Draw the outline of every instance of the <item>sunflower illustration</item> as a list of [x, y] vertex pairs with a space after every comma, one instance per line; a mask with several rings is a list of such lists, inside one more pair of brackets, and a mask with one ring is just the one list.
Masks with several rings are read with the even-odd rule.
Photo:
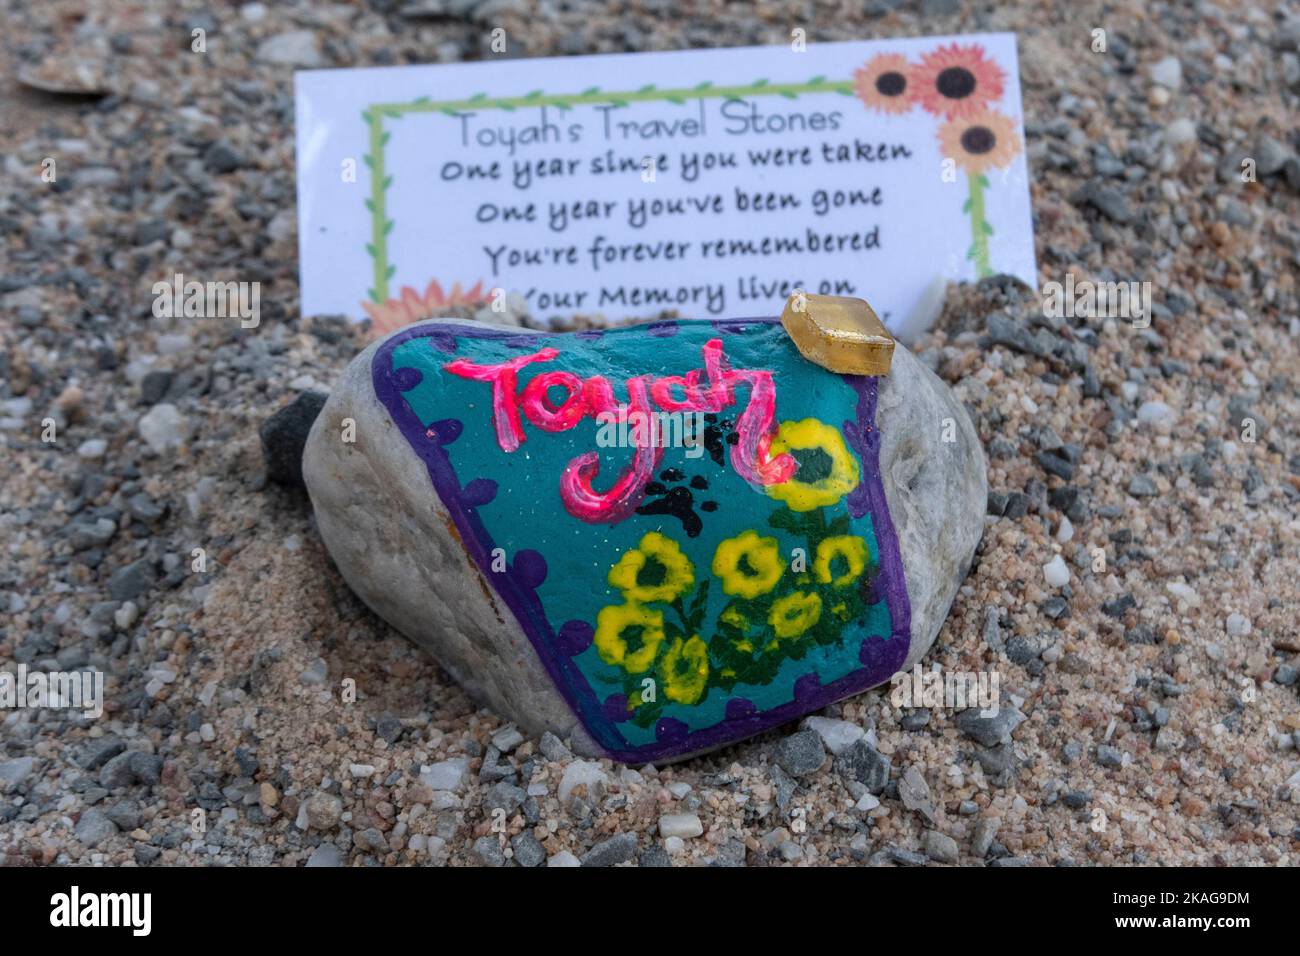
[[625, 552], [608, 574], [609, 584], [620, 589], [629, 601], [643, 603], [670, 602], [689, 589], [694, 582], [694, 567], [676, 542], [658, 532], [650, 532], [644, 535], [636, 549]]
[[697, 635], [685, 640], [676, 638], [665, 653], [660, 666], [660, 674], [665, 697], [680, 704], [692, 705], [702, 699], [707, 688], [709, 673], [708, 645]]
[[938, 134], [942, 155], [953, 160], [957, 167], [968, 173], [981, 174], [993, 168], [1003, 169], [1009, 166], [1021, 150], [1015, 122], [1009, 117], [994, 110], [982, 110], [968, 116], [951, 119], [940, 127]]
[[926, 112], [951, 119], [965, 117], [979, 112], [1002, 98], [1005, 82], [1005, 72], [994, 60], [987, 58], [983, 47], [978, 44], [962, 45], [955, 43], [923, 55], [920, 63], [913, 68], [911, 78], [916, 100]]
[[593, 642], [601, 659], [607, 664], [619, 666], [632, 675], [650, 670], [664, 637], [662, 614], [634, 603], [622, 605], [604, 607], [598, 614]]
[[856, 94], [868, 108], [887, 114], [899, 114], [907, 112], [915, 105], [911, 76], [913, 67], [902, 54], [878, 54], [853, 73]]
[[818, 594], [795, 591], [778, 599], [773, 603], [769, 616], [769, 623], [779, 641], [799, 636], [815, 625], [821, 617], [822, 601]]
[[808, 418], [798, 422], [788, 421], [781, 423], [777, 436], [771, 445], [772, 456], [787, 452], [791, 453], [799, 464], [798, 471], [783, 484], [767, 486], [767, 494], [786, 503], [793, 511], [804, 512], [833, 505], [858, 485], [860, 475], [857, 461], [847, 447], [838, 429], [813, 418]]
[[754, 530], [746, 530], [739, 536], [721, 541], [716, 549], [712, 564], [712, 573], [722, 580], [723, 590], [728, 594], [748, 599], [754, 599], [772, 590], [780, 579], [784, 569], [777, 540], [773, 537], [760, 537]]
[[[818, 543], [813, 563], [813, 570], [818, 582], [838, 587], [849, 585], [859, 577], [866, 568], [868, 554], [865, 541], [860, 537], [848, 535], [838, 535], [825, 538]], [[835, 574], [842, 567], [842, 573]], [[842, 560], [842, 565], [835, 563]]]
[[429, 318], [434, 311], [455, 306], [480, 304], [487, 301], [482, 281], [463, 291], [459, 283], [455, 283], [449, 293], [445, 293], [439, 282], [433, 279], [429, 284], [422, 295], [410, 286], [403, 286], [398, 298], [391, 298], [382, 303], [362, 302], [363, 307], [372, 319], [372, 336], [378, 338], [404, 326]]

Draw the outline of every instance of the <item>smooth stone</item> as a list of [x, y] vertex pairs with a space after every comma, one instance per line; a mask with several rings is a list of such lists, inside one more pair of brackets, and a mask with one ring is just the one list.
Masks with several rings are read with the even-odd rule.
[[[528, 337], [544, 337], [561, 352], [558, 361], [525, 367], [517, 374], [521, 389], [538, 368], [607, 376], [620, 397], [630, 374], [679, 375], [703, 365], [695, 340], [709, 323], [690, 322], [563, 336], [465, 321], [436, 320], [401, 329], [369, 347], [348, 366], [313, 426], [303, 456], [303, 474], [323, 540], [348, 584], [377, 613], [430, 652], [469, 693], [531, 737], [549, 731], [581, 755], [660, 764], [716, 748], [829, 704], [816, 674], [808, 673], [782, 712], [775, 701], [733, 695], [722, 718], [694, 745], [681, 721], [661, 721], [652, 729], [658, 741], [617, 750], [601, 745], [589, 725], [604, 733], [623, 701], [606, 690], [581, 720], [557, 682], [560, 665], [543, 657], [479, 559], [470, 554], [455, 517], [434, 486], [421, 447], [423, 431], [403, 433], [394, 422], [416, 417], [403, 396], [421, 387], [392, 370], [376, 370], [376, 355], [423, 336], [435, 360], [440, 343], [483, 365], [502, 361], [469, 334], [505, 336], [513, 355], [529, 354]], [[875, 380], [877, 391], [871, 441], [878, 442], [878, 495], [892, 525], [906, 590], [906, 644], [852, 664], [873, 679], [840, 694], [841, 698], [884, 682], [896, 671], [909, 669], [932, 646], [970, 564], [983, 530], [987, 493], [985, 461], [980, 441], [962, 405], [940, 379], [898, 344], [889, 375]], [[742, 334], [725, 327], [707, 333], [721, 339], [732, 369], [758, 368], [733, 354], [763, 348], [762, 369], [775, 369], [777, 421], [796, 419], [809, 402], [831, 402], [817, 385], [833, 374], [803, 361], [786, 338], [755, 321]], [[565, 531], [558, 528], [528, 548], [548, 550], [543, 563], [531, 557], [512, 571], [538, 588], [537, 579], [570, 581], [585, 594], [606, 595], [605, 573], [620, 554], [601, 555], [605, 567], [594, 572], [590, 553], [554, 551]], [[420, 421], [448, 457], [471, 426], [492, 439], [492, 386], [483, 380], [463, 407], [437, 406], [431, 422]], [[777, 507], [771, 504], [736, 504], [743, 481], [729, 462], [710, 474], [711, 490], [694, 492], [698, 501], [716, 491], [720, 515], [729, 507]], [[513, 490], [459, 471], [464, 483], [456, 507], [482, 510]], [[590, 646], [593, 621], [550, 621], [569, 655]], [[625, 518], [638, 536], [653, 529], [690, 545], [682, 525], [661, 511], [649, 521]], [[541, 455], [559, 438], [524, 419], [525, 450]], [[838, 429], [855, 411], [826, 403], [804, 413]], [[654, 336], [653, 344], [619, 355], [615, 335]], [[715, 599], [722, 589], [707, 560], [693, 559], [696, 577], [711, 581]], [[439, 365], [424, 364], [419, 371], [444, 390], [452, 376]], [[733, 424], [753, 391], [742, 384], [728, 413]], [[591, 484], [607, 489], [616, 476], [608, 463]], [[386, 403], [374, 384], [385, 374], [396, 384]], [[356, 442], [341, 441], [344, 418], [355, 421]], [[864, 494], [871, 495], [870, 476], [860, 470]], [[551, 488], [560, 476], [558, 467], [544, 475]], [[633, 453], [620, 448], [616, 462], [628, 461]], [[872, 610], [890, 607], [879, 594]], [[677, 463], [666, 452], [662, 468]], [[524, 455], [508, 460], [517, 470]], [[542, 523], [515, 520], [510, 527]], [[957, 440], [942, 441], [945, 429]]]

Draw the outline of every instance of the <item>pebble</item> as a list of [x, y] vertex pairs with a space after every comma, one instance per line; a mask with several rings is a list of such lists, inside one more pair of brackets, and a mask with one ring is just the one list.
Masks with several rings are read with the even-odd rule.
[[1140, 406], [1137, 413], [1137, 418], [1140, 423], [1154, 425], [1165, 424], [1171, 421], [1173, 417], [1172, 409], [1166, 403], [1159, 401], [1147, 401]]
[[345, 862], [344, 854], [335, 843], [322, 843], [313, 850], [305, 865], [312, 868], [330, 868], [343, 866]]
[[953, 721], [957, 729], [967, 736], [986, 747], [992, 747], [1010, 741], [1012, 732], [1027, 718], [1015, 708], [1001, 706], [995, 715], [984, 717], [979, 710], [971, 708], [960, 712]]
[[552, 867], [563, 868], [576, 868], [582, 865], [581, 861], [572, 853], [567, 850], [561, 850], [549, 857], [546, 864], [548, 868]]
[[190, 436], [190, 426], [176, 406], [169, 403], [161, 403], [154, 406], [139, 419], [138, 428], [141, 436], [154, 452], [161, 455], [179, 448]]
[[880, 794], [888, 784], [891, 770], [891, 759], [879, 753], [875, 746], [863, 739], [856, 742], [835, 761], [835, 768], [840, 776], [860, 784], [871, 794]]
[[74, 829], [74, 833], [77, 840], [84, 845], [91, 848], [95, 847], [118, 832], [118, 828], [106, 814], [97, 808], [89, 808], [82, 813]]
[[702, 822], [697, 814], [690, 813], [686, 814], [669, 814], [661, 815], [659, 819], [659, 833], [661, 837], [668, 837], [689, 838], [701, 836], [704, 832]]
[[317, 391], [303, 391], [292, 401], [267, 418], [259, 430], [267, 476], [270, 481], [286, 486], [303, 487], [302, 455], [311, 428], [328, 398], [328, 394]]
[[105, 439], [90, 439], [81, 443], [77, 449], [77, 455], [83, 459], [92, 460], [97, 460], [103, 458], [109, 445]]
[[255, 53], [255, 58], [258, 62], [280, 66], [287, 66], [302, 69], [314, 69], [327, 65], [321, 53], [315, 33], [310, 30], [295, 30], [278, 34], [267, 38], [260, 43]]
[[1068, 568], [1062, 556], [1058, 554], [1049, 562], [1042, 566], [1045, 580], [1049, 586], [1060, 588], [1069, 584], [1070, 577]]
[[957, 843], [952, 837], [935, 830], [926, 830], [922, 837], [922, 848], [929, 859], [939, 863], [956, 864], [960, 855]]
[[0, 763], [0, 783], [15, 787], [22, 783], [31, 773], [34, 767], [34, 758], [29, 756], [17, 758]]
[[1168, 56], [1151, 65], [1150, 74], [1152, 82], [1160, 85], [1172, 91], [1178, 90], [1182, 83], [1182, 66], [1180, 60], [1174, 56]]
[[1233, 612], [1228, 615], [1225, 624], [1225, 629], [1229, 636], [1239, 638], [1248, 636], [1252, 630], [1251, 622], [1245, 617], [1237, 612]]
[[341, 820], [343, 809], [343, 802], [339, 796], [323, 791], [318, 790], [309, 797], [304, 803], [306, 822], [309, 828], [321, 831], [330, 831], [336, 828]]
[[608, 778], [600, 764], [592, 761], [575, 760], [566, 767], [562, 775], [558, 790], [558, 797], [561, 804], [568, 804], [576, 788], [585, 786], [588, 796], [593, 795], [593, 789], [608, 785]]
[[972, 855], [978, 859], [985, 857], [989, 851], [1000, 827], [1001, 819], [994, 817], [984, 817], [976, 821], [972, 830], [971, 849]]
[[634, 833], [623, 833], [596, 844], [581, 859], [581, 866], [586, 867], [608, 867], [631, 860], [635, 854], [638, 839]]
[[1124, 758], [1123, 752], [1114, 746], [1103, 744], [1098, 746], [1096, 755], [1098, 763], [1102, 766], [1112, 768], [1118, 768], [1123, 766]]
[[803, 725], [817, 733], [826, 749], [834, 756], [840, 755], [865, 735], [864, 728], [848, 721], [814, 716], [806, 719]]
[[537, 867], [547, 862], [546, 851], [532, 834], [528, 832], [518, 834], [512, 838], [511, 843], [513, 858], [519, 865], [528, 868]]
[[469, 767], [469, 757], [456, 757], [422, 767], [418, 778], [421, 784], [434, 790], [447, 791], [460, 791], [467, 784]]
[[506, 859], [503, 849], [497, 836], [484, 836], [475, 841], [472, 851], [482, 864], [491, 867], [501, 867], [505, 865]]
[[795, 777], [802, 777], [810, 775], [820, 769], [826, 759], [826, 752], [819, 735], [815, 730], [806, 730], [792, 734], [777, 744], [774, 754], [775, 762], [786, 772]]

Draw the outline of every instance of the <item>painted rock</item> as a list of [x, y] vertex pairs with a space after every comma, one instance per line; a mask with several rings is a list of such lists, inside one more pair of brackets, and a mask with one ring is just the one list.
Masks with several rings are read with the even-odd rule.
[[453, 321], [429, 321], [402, 329], [370, 347], [351, 363], [312, 428], [302, 463], [321, 535], [350, 587], [377, 613], [432, 653], [475, 697], [524, 729], [568, 736], [577, 752], [630, 762], [669, 761], [736, 741], [886, 681], [921, 657], [937, 635], [982, 534], [987, 488], [983, 452], [966, 414], [942, 382], [899, 345], [886, 377], [837, 375], [803, 359], [777, 320], [664, 322], [602, 331], [550, 334]]

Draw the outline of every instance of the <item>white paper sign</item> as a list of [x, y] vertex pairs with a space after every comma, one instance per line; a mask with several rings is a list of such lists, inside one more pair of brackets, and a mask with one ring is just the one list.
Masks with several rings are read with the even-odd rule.
[[1008, 273], [1037, 285], [1014, 34], [750, 48], [297, 73], [296, 93], [302, 308], [305, 314], [371, 315], [382, 330], [403, 323], [440, 304], [522, 294], [534, 318], [563, 315], [652, 316], [669, 308], [695, 318], [775, 315], [793, 290], [865, 297], [895, 332], [914, 321], [936, 281]]

